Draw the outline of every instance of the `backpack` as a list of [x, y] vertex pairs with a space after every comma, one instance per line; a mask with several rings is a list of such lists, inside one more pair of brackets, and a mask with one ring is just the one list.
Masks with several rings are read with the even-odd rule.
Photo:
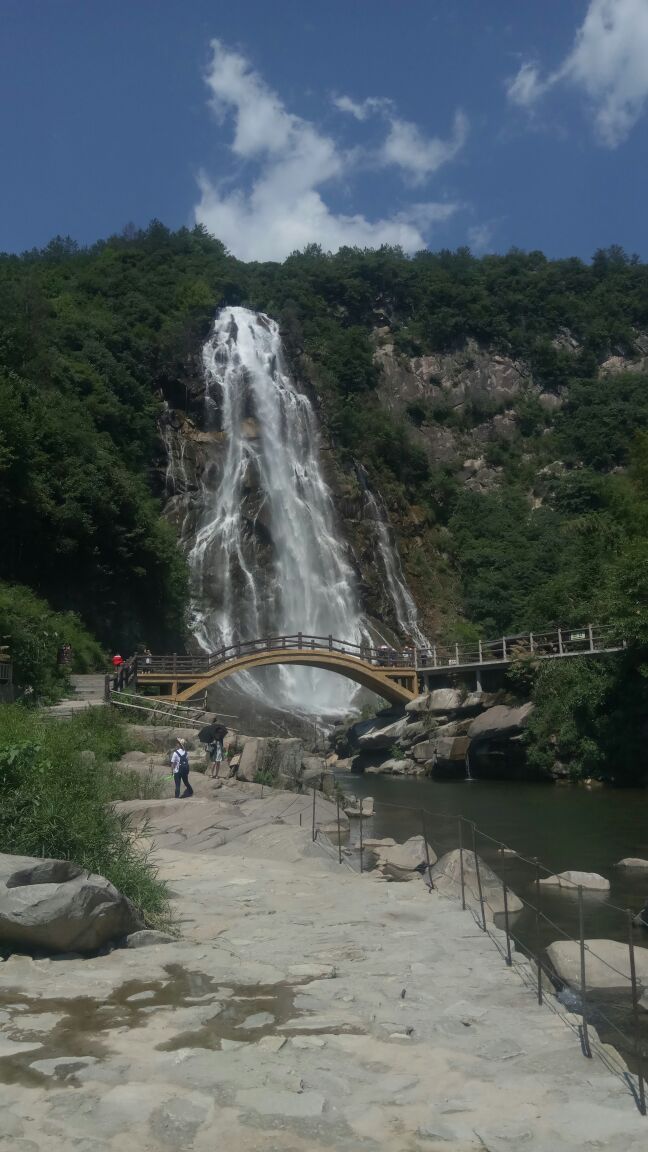
[[188, 770], [189, 766], [188, 755], [186, 750], [178, 750], [178, 756], [179, 758], [177, 768], [179, 772], [186, 770]]

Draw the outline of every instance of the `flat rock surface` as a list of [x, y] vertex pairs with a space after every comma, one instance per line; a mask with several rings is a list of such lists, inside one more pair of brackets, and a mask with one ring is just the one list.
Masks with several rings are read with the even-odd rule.
[[[155, 857], [172, 890], [180, 939], [85, 960], [47, 961], [14, 956], [0, 964], [0, 1149], [4, 1152], [210, 1152], [422, 1152], [494, 1150], [563, 1152], [602, 1147], [610, 1152], [645, 1152], [647, 1130], [622, 1079], [612, 1074], [599, 1058], [584, 1060], [577, 1039], [547, 1006], [540, 1007], [521, 976], [533, 981], [522, 957], [508, 970], [493, 940], [479, 930], [472, 914], [419, 881], [394, 885], [352, 872], [323, 840], [313, 843], [304, 811], [289, 793], [265, 796], [235, 787], [228, 803], [216, 801], [210, 818], [203, 801], [151, 806]], [[240, 833], [218, 845], [215, 828], [230, 833]]]
[[568, 870], [539, 880], [540, 886], [553, 887], [568, 890], [576, 894], [579, 886], [590, 891], [610, 891], [610, 882], [606, 878], [597, 873]]
[[[586, 940], [585, 967], [587, 988], [593, 990], [618, 990], [629, 993], [631, 989], [629, 950], [625, 943], [604, 939]], [[575, 988], [580, 987], [581, 972], [580, 963], [580, 944], [576, 941], [558, 941], [547, 947], [547, 954], [559, 977], [566, 983]], [[635, 950], [635, 960], [636, 976], [641, 990], [648, 989], [648, 949], [637, 946]]]

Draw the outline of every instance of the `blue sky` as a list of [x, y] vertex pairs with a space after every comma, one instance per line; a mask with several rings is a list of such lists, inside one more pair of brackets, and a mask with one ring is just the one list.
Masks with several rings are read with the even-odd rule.
[[402, 243], [408, 250], [469, 245], [476, 251], [505, 251], [512, 246], [588, 258], [597, 247], [618, 243], [648, 259], [648, 0], [324, 0], [109, 0], [3, 0], [0, 18], [0, 128], [2, 147], [0, 190], [0, 249], [16, 251], [43, 245], [58, 232], [85, 243], [157, 216], [173, 228], [200, 219], [241, 258], [278, 259], [310, 240], [332, 249], [342, 244]]

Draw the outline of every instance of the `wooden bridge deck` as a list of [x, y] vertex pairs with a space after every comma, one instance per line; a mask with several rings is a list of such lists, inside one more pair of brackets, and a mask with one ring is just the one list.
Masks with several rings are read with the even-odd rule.
[[562, 629], [504, 637], [494, 641], [478, 641], [471, 645], [433, 645], [426, 649], [405, 648], [401, 650], [342, 641], [331, 637], [312, 636], [302, 633], [264, 638], [238, 643], [204, 655], [160, 655], [138, 656], [129, 661], [128, 674], [141, 687], [148, 685], [164, 688], [167, 698], [184, 701], [205, 692], [210, 686], [238, 673], [269, 665], [294, 664], [334, 671], [364, 686], [393, 703], [405, 703], [414, 698], [421, 685], [429, 685], [435, 678], [482, 668], [505, 667], [517, 659], [552, 659], [579, 656], [593, 656], [616, 652], [624, 648], [624, 642], [609, 629], [587, 625], [576, 629]]

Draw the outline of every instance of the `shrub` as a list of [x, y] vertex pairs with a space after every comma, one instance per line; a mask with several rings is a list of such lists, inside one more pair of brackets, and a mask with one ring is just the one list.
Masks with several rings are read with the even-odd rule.
[[46, 602], [24, 586], [0, 583], [0, 643], [9, 647], [14, 667], [14, 680], [20, 689], [31, 685], [35, 696], [50, 700], [58, 698], [65, 692], [69, 669], [57, 665], [58, 651], [65, 642], [72, 646], [74, 671], [82, 672], [102, 667], [103, 657], [101, 647], [72, 612], [55, 613]]
[[[115, 812], [110, 801], [151, 793], [151, 785], [133, 773], [124, 773], [113, 762], [130, 747], [126, 728], [106, 709], [91, 709], [68, 721], [57, 721], [17, 705], [0, 707], [0, 787], [4, 796], [0, 812], [0, 848], [2, 852], [74, 860], [85, 869], [104, 875], [141, 909], [148, 922], [158, 924], [168, 919], [168, 898], [165, 886], [160, 882], [147, 852], [136, 842], [126, 817]], [[94, 761], [89, 763], [79, 754], [83, 750], [94, 752]]]

